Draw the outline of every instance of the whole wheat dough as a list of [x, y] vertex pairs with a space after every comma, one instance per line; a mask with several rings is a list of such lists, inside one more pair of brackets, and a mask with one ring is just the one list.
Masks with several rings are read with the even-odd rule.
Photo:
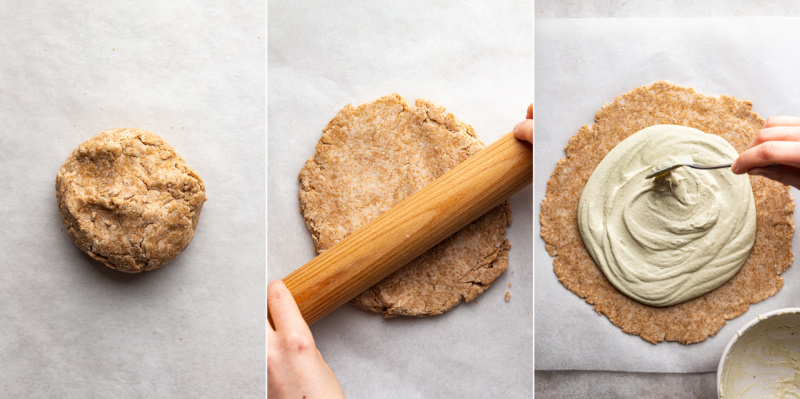
[[[396, 93], [357, 107], [347, 105], [330, 121], [316, 147], [316, 151], [299, 173], [301, 211], [312, 234], [316, 251], [321, 253], [481, 149], [483, 145], [477, 138], [471, 127], [458, 121], [440, 106], [418, 98], [414, 108]], [[491, 285], [507, 269], [509, 243], [504, 236], [511, 219], [510, 207], [503, 203], [352, 300], [355, 305], [390, 317], [399, 315], [426, 316], [441, 314], [463, 301], [470, 302]]]
[[134, 273], [156, 269], [175, 258], [191, 242], [206, 195], [203, 181], [166, 142], [156, 135], [145, 130], [129, 128], [103, 131], [77, 147], [58, 172], [56, 183], [56, 195], [64, 226], [76, 245], [90, 256], [119, 271]]
[[604, 105], [596, 114], [594, 124], [582, 127], [570, 140], [565, 150], [566, 156], [559, 161], [548, 182], [546, 195], [541, 204], [541, 235], [548, 253], [554, 257], [553, 270], [562, 284], [588, 303], [626, 333], [638, 335], [648, 342], [677, 341], [686, 344], [700, 342], [715, 334], [727, 321], [744, 313], [750, 305], [774, 295], [784, 284], [781, 275], [792, 263], [791, 239], [793, 234], [793, 216], [794, 203], [787, 186], [760, 176], [749, 176], [756, 207], [756, 239], [749, 256], [740, 270], [728, 281], [712, 291], [691, 300], [671, 306], [655, 307], [639, 303], [616, 290], [593, 262], [580, 237], [577, 220], [579, 197], [592, 172], [608, 152], [627, 137], [646, 127], [661, 124], [671, 124], [692, 127], [724, 138], [740, 153], [746, 149], [765, 121], [752, 110], [752, 103], [727, 96], [711, 97], [665, 81], [659, 81], [650, 85], [637, 88]]

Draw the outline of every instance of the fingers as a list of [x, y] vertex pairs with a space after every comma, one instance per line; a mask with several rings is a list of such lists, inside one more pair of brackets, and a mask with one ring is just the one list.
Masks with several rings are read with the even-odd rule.
[[298, 397], [302, 394], [310, 398], [344, 398], [344, 395], [336, 377], [325, 362], [316, 346], [310, 330], [302, 316], [291, 293], [280, 279], [268, 284], [267, 301], [269, 315], [274, 323], [275, 330], [267, 327], [267, 397]]
[[532, 143], [533, 137], [533, 104], [530, 104], [527, 110], [527, 114], [525, 120], [516, 124], [513, 129], [513, 133], [516, 138], [522, 140]]
[[766, 177], [791, 186], [800, 187], [800, 118], [792, 116], [775, 116], [767, 119], [764, 127], [758, 133], [755, 139], [749, 144], [748, 149], [741, 153], [731, 167], [732, 171], [738, 174], [747, 173]]
[[800, 167], [800, 142], [776, 141], [770, 141], [758, 145], [741, 153], [732, 166], [732, 171], [737, 174], [745, 173], [754, 168], [762, 167], [777, 163], [778, 164]]
[[767, 128], [777, 126], [800, 126], [800, 117], [790, 116], [772, 116], [767, 119], [764, 127]]
[[762, 176], [779, 182], [788, 185], [798, 188], [800, 188], [800, 168], [782, 165], [776, 165], [760, 168], [753, 168], [748, 173], [752, 175]]
[[527, 119], [519, 123], [514, 127], [513, 133], [516, 138], [522, 140], [527, 141], [532, 143], [533, 135], [533, 123], [532, 119]]
[[268, 284], [267, 302], [269, 314], [273, 321], [276, 332], [284, 330], [310, 336], [311, 334], [310, 329], [303, 318], [295, 301], [291, 293], [281, 280], [277, 280]]
[[800, 142], [800, 126], [775, 126], [771, 127], [766, 127], [760, 130], [754, 140], [749, 144], [748, 148], [752, 148], [763, 143], [771, 141], [796, 141]]

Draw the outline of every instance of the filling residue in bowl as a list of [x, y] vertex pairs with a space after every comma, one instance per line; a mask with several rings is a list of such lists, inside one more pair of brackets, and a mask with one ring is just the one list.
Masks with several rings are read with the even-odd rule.
[[759, 317], [758, 321], [738, 333], [738, 339], [733, 341], [725, 357], [719, 382], [719, 398], [796, 398], [800, 397], [800, 314], [793, 312], [780, 312], [775, 314]]

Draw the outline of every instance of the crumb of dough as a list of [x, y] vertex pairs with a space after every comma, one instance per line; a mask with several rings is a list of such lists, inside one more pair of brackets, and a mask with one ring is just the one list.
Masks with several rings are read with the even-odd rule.
[[63, 223], [69, 235], [77, 246], [93, 258], [116, 270], [131, 273], [153, 270], [169, 262], [187, 247], [192, 239], [203, 204], [206, 199], [203, 181], [166, 142], [156, 135], [141, 129], [114, 129], [99, 133], [77, 147], [58, 172], [56, 180], [56, 195]]
[[615, 289], [605, 278], [584, 247], [577, 226], [577, 207], [581, 192], [593, 170], [610, 150], [625, 138], [646, 127], [658, 124], [671, 124], [687, 126], [724, 137], [741, 154], [764, 124], [764, 120], [752, 111], [752, 103], [727, 96], [711, 97], [665, 81], [659, 81], [650, 85], [637, 88], [604, 105], [597, 113], [594, 125], [582, 127], [569, 141], [565, 151], [567, 156], [559, 161], [548, 182], [540, 213], [541, 233], [547, 252], [554, 257], [553, 269], [560, 283], [583, 299], [625, 332], [636, 335], [649, 342], [676, 341], [686, 344], [700, 342], [716, 334], [725, 322], [744, 313], [751, 303], [757, 303], [775, 294], [783, 285], [781, 274], [791, 265], [793, 258], [791, 247], [794, 203], [788, 187], [763, 177], [750, 176], [757, 212], [757, 222], [755, 243], [748, 259], [737, 274], [717, 289], [684, 303], [665, 307], [651, 307], [632, 300]]
[[[348, 104], [327, 124], [313, 154], [299, 172], [301, 211], [314, 241], [316, 252], [321, 253], [483, 148], [472, 127], [459, 121], [442, 107], [429, 101], [418, 99], [412, 107], [399, 95], [393, 94], [356, 107]], [[350, 303], [385, 316], [430, 316], [443, 313], [460, 303], [473, 301], [507, 269], [509, 244], [505, 237], [506, 228], [511, 224], [511, 209], [506, 202], [494, 208], [481, 217], [353, 299]]]
[[504, 298], [506, 302], [509, 302], [510, 300], [511, 295], [510, 292], [506, 292]]

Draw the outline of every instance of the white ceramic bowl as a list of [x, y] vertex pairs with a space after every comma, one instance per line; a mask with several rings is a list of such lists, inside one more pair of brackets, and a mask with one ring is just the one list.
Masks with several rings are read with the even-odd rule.
[[750, 321], [734, 335], [724, 350], [717, 369], [717, 389], [718, 397], [728, 399], [732, 398], [797, 397], [800, 392], [800, 308], [784, 308], [765, 313]]

